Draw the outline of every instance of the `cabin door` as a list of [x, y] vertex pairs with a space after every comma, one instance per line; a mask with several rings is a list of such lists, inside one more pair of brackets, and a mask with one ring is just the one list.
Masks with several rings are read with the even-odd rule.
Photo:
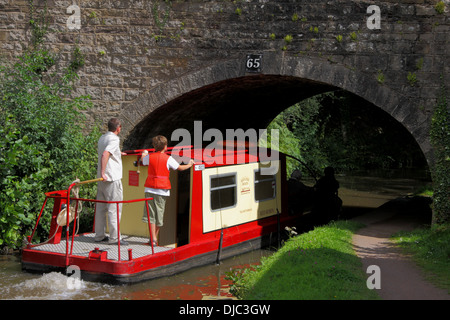
[[[177, 246], [177, 233], [178, 197], [179, 184], [178, 179], [179, 171], [170, 171], [170, 179], [172, 188], [170, 193], [170, 197], [167, 198], [164, 216], [164, 222], [159, 234], [159, 245], [164, 246], [173, 247]], [[141, 167], [139, 169], [133, 164], [138, 157], [131, 155], [122, 157], [122, 160], [124, 169], [123, 180], [124, 200], [141, 199], [145, 197], [144, 190], [144, 184], [147, 177], [147, 167]], [[150, 238], [148, 224], [143, 222], [142, 219], [144, 212], [144, 202], [136, 202], [123, 205], [122, 217], [120, 224], [120, 231], [124, 238], [127, 236], [137, 236]]]

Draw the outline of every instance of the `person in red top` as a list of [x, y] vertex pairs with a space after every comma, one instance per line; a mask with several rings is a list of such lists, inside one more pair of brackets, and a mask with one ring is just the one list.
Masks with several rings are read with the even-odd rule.
[[[166, 200], [170, 193], [171, 186], [169, 177], [170, 175], [170, 170], [175, 170], [182, 171], [190, 168], [195, 163], [191, 159], [188, 164], [180, 165], [173, 157], [166, 154], [167, 148], [167, 138], [163, 136], [159, 135], [152, 139], [152, 142], [155, 149], [154, 153], [150, 154], [146, 151], [142, 152], [141, 160], [143, 165], [148, 165], [148, 175], [144, 185], [145, 187], [145, 197], [148, 198], [152, 197], [153, 200], [148, 201], [148, 207], [150, 218], [150, 226], [153, 239], [151, 239], [153, 245], [157, 245], [157, 241], [160, 227], [162, 227]], [[143, 222], [148, 223], [147, 216], [147, 209], [144, 205], [143, 219], [142, 217]]]

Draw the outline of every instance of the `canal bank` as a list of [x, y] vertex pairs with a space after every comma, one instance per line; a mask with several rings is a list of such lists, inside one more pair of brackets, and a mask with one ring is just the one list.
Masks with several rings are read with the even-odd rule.
[[[450, 300], [447, 291], [436, 287], [426, 280], [424, 273], [390, 238], [394, 233], [422, 228], [429, 229], [431, 218], [429, 207], [429, 199], [421, 197], [402, 197], [389, 202], [376, 209], [349, 220], [342, 220], [318, 227], [311, 231], [289, 239], [281, 249], [262, 263], [261, 267], [253, 271], [243, 273], [238, 270], [234, 273], [236, 295], [245, 300], [365, 300], [381, 299], [386, 300]], [[444, 277], [448, 275], [444, 256], [442, 260], [430, 260], [426, 263], [436, 263], [445, 266], [436, 271]], [[431, 244], [432, 248], [449, 237], [444, 234]]]

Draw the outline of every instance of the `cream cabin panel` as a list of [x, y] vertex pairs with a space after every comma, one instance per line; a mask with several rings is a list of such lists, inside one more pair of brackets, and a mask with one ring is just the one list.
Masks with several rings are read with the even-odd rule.
[[[202, 174], [203, 194], [203, 232], [209, 232], [253, 221], [274, 215], [281, 209], [281, 195], [280, 193], [281, 179], [280, 169], [275, 176], [275, 180], [271, 186], [274, 190], [274, 197], [259, 201], [255, 201], [255, 172], [259, 171], [263, 165], [259, 163], [245, 164], [210, 168], [203, 170]], [[214, 183], [211, 185], [211, 180], [218, 177], [235, 177], [235, 196], [236, 202], [232, 205], [226, 201], [223, 209], [214, 209], [216, 201], [211, 199], [211, 186], [214, 190], [220, 188]], [[227, 183], [230, 187], [232, 183], [230, 178]], [[272, 176], [266, 176], [270, 179]]]

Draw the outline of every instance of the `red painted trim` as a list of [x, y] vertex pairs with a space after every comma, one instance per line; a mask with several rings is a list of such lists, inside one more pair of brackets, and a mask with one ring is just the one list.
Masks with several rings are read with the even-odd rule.
[[190, 229], [190, 236], [189, 243], [200, 241], [203, 235], [203, 225], [202, 208], [203, 204], [202, 189], [202, 171], [197, 171], [193, 170], [192, 179], [193, 179], [192, 188], [191, 208]]
[[[219, 249], [220, 231], [211, 232], [211, 233], [201, 241], [194, 242], [171, 250], [129, 260], [124, 260], [120, 261], [112, 260], [89, 259], [88, 257], [74, 256], [69, 256], [69, 265], [77, 265], [81, 270], [89, 272], [104, 273], [115, 275], [125, 275], [134, 274], [154, 268], [165, 266], [187, 259], [207, 253], [215, 252]], [[258, 238], [276, 231], [276, 217], [270, 217], [263, 220], [229, 228], [224, 230], [223, 248], [231, 246], [247, 241]], [[66, 258], [65, 254], [49, 252], [39, 251], [32, 248], [27, 248], [23, 250], [22, 257], [23, 262], [63, 268], [66, 267]], [[290, 219], [282, 218], [282, 225], [286, 225]]]

